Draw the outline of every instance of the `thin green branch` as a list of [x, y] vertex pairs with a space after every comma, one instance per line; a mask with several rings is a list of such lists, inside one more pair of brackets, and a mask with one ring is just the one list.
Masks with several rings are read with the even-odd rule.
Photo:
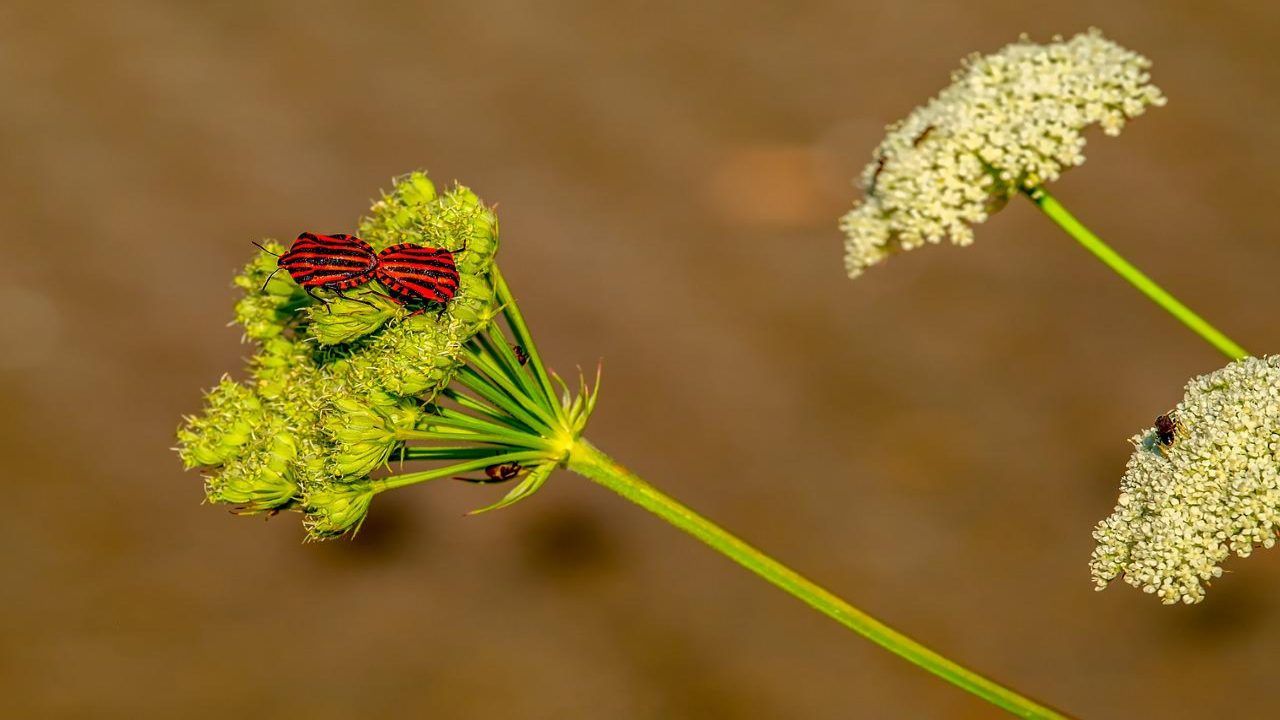
[[1024, 188], [1025, 194], [1052, 220], [1100, 260], [1136, 288], [1232, 360], [1238, 360], [1248, 356], [1248, 352], [1198, 315], [1122, 257], [1072, 215], [1042, 187]]
[[1066, 716], [972, 671], [935, 652], [859, 610], [847, 602], [734, 536], [646, 483], [584, 440], [579, 440], [573, 449], [567, 463], [568, 468], [611, 490], [686, 532], [742, 566], [848, 628], [912, 663], [973, 694], [1021, 718], [1060, 719]]
[[498, 299], [502, 306], [504, 316], [517, 341], [524, 349], [529, 358], [529, 363], [546, 397], [554, 400], [557, 396], [539, 353], [513, 295], [495, 263], [492, 269], [492, 278]]
[[550, 432], [552, 426], [534, 415], [523, 405], [492, 385], [487, 379], [471, 368], [464, 366], [457, 371], [454, 378], [460, 383], [499, 409], [509, 413], [539, 433]]
[[394, 461], [431, 460], [455, 460], [475, 458], [489, 458], [502, 454], [507, 451], [502, 447], [448, 446], [415, 446], [404, 447], [392, 454], [390, 459]]
[[530, 410], [549, 428], [554, 427], [558, 422], [553, 408], [549, 408], [535, 396], [530, 396], [499, 367], [496, 360], [491, 356], [468, 349], [464, 349], [465, 356], [480, 377], [489, 380], [494, 389], [500, 391], [517, 404]]
[[480, 415], [483, 420], [461, 413], [451, 408], [436, 406], [436, 413], [442, 417], [451, 418], [465, 418], [502, 426], [516, 432], [538, 434], [537, 430], [509, 415], [503, 413], [485, 402], [449, 386], [441, 394], [452, 400], [464, 409], [469, 410]]
[[406, 441], [425, 441], [446, 442], [461, 441], [466, 442], [550, 450], [550, 443], [543, 438], [531, 435], [513, 435], [509, 434], [495, 435], [489, 435], [467, 432], [445, 433], [429, 431], [405, 430], [399, 430], [394, 433], [397, 440]]
[[500, 435], [515, 438], [532, 435], [537, 437], [537, 432], [529, 429], [517, 428], [512, 428], [505, 425], [500, 425], [446, 408], [437, 408], [435, 412], [426, 423], [429, 428], [435, 426], [479, 434]]
[[515, 452], [500, 453], [469, 461], [431, 470], [390, 476], [373, 481], [374, 489], [379, 492], [482, 469], [490, 465], [501, 464], [509, 462], [523, 462], [547, 459], [547, 453], [542, 451], [519, 451]]
[[501, 368], [507, 377], [521, 389], [524, 394], [536, 400], [541, 400], [541, 390], [536, 380], [520, 364], [503, 334], [499, 323], [495, 319], [486, 330], [476, 335], [473, 339], [482, 352], [491, 358], [495, 365]]

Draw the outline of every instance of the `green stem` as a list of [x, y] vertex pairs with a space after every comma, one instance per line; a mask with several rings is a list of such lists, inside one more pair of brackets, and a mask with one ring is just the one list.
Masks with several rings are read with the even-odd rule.
[[1042, 187], [1024, 188], [1025, 194], [1052, 220], [1105, 264], [1156, 303], [1231, 359], [1236, 360], [1249, 356], [1248, 352], [1183, 304], [1107, 245], [1072, 215]]
[[[520, 451], [495, 454], [445, 467], [424, 471], [390, 476], [373, 481], [375, 490], [380, 492], [482, 469], [490, 465], [511, 462], [521, 462], [538, 460], [547, 461], [547, 451]], [[405, 458], [410, 460], [415, 459], [413, 449], [405, 449]]]
[[583, 439], [579, 439], [566, 462], [568, 468], [609, 489], [688, 533], [747, 569], [848, 628], [912, 663], [1013, 714], [1025, 718], [1066, 718], [1062, 714], [983, 677], [931, 650], [864, 613], [830, 592], [756, 549], [649, 485]]
[[502, 306], [503, 314], [518, 343], [522, 345], [529, 358], [528, 365], [532, 367], [536, 378], [546, 397], [554, 400], [558, 395], [543, 364], [540, 355], [512, 293], [504, 278], [495, 263], [491, 272], [496, 295]]

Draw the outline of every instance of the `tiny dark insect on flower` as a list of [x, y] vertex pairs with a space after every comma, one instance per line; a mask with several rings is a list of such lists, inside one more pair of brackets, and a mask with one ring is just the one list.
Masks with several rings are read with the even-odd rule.
[[377, 280], [385, 286], [395, 300], [402, 303], [427, 301], [444, 304], [454, 297], [458, 289], [459, 279], [452, 252], [441, 248], [432, 248], [405, 243], [388, 247], [377, 254], [374, 274]]
[[875, 195], [878, 180], [885, 167], [887, 160], [887, 156], [880, 155], [877, 160], [876, 167], [872, 175], [866, 191], [868, 195]]
[[1161, 415], [1156, 418], [1155, 423], [1156, 435], [1160, 444], [1166, 447], [1172, 446], [1180, 429], [1180, 425], [1178, 421], [1169, 415]]
[[[286, 270], [298, 285], [311, 297], [322, 302], [328, 302], [315, 294], [316, 287], [330, 290], [340, 297], [347, 298], [341, 292], [366, 283], [374, 278], [377, 265], [377, 258], [370, 245], [357, 237], [345, 234], [323, 235], [303, 231], [297, 238], [288, 251], [278, 257], [277, 270], [272, 272], [263, 286], [281, 269]], [[271, 253], [259, 244], [253, 243], [265, 252]]]
[[520, 463], [512, 461], [488, 466], [484, 469], [485, 478], [471, 478], [458, 476], [453, 479], [480, 484], [500, 483], [511, 480], [519, 476], [524, 468]]
[[529, 357], [526, 350], [520, 345], [513, 345], [512, 349], [516, 359], [521, 366], [526, 365], [529, 360]]
[[935, 130], [936, 126], [932, 125], [928, 125], [912, 142], [912, 147], [917, 147]]

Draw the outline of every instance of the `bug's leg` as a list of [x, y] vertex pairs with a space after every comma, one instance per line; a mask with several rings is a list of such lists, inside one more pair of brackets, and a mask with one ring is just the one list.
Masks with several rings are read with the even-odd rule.
[[335, 289], [334, 292], [339, 298], [352, 301], [363, 304], [372, 308], [377, 309], [377, 306], [370, 302], [356, 297], [352, 297], [345, 294], [339, 289]]
[[497, 484], [509, 481], [516, 476], [492, 478], [487, 476], [480, 478], [472, 478], [460, 476], [456, 476], [451, 479], [467, 482], [474, 484]]
[[327, 312], [331, 312], [330, 302], [324, 298], [316, 295], [313, 287], [304, 287], [304, 289], [309, 296], [324, 305]]

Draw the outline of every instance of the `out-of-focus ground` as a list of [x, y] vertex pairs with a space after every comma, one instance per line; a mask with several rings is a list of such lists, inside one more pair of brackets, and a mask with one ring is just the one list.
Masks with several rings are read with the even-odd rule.
[[391, 177], [419, 166], [501, 204], [504, 267], [553, 366], [605, 364], [604, 395], [589, 436], [647, 478], [894, 625], [973, 667], [1084, 718], [1263, 716], [1276, 710], [1275, 652], [1280, 645], [1280, 550], [1231, 563], [1203, 606], [1167, 608], [1123, 584], [1095, 594], [1087, 576], [1091, 526], [1111, 509], [1133, 434], [1179, 400], [1185, 379], [1223, 364], [1214, 351], [1134, 293], [1021, 201], [980, 228], [975, 247], [922, 249], [847, 281], [835, 221], [855, 195], [850, 183], [889, 123], [940, 89], [965, 53], [994, 50], [1026, 31], [1041, 40], [1095, 26], [1154, 59], [1156, 79], [1172, 100], [1113, 140], [1092, 135], [1088, 163], [1054, 187], [1070, 208], [1202, 313], [1258, 353], [1277, 350], [1280, 148], [1277, 5], [1238, 2], [908, 3], [52, 3], [19, 1], [0, 6], [0, 372], [3, 511], [0, 518], [0, 696], [10, 717], [871, 718], [984, 718], [997, 712], [859, 639], [608, 493], [563, 474], [531, 502], [473, 519], [462, 513], [493, 499], [495, 490], [441, 484], [380, 498], [356, 541], [302, 546], [296, 516], [243, 520], [201, 503], [200, 481], [169, 451], [178, 419], [249, 352], [230, 326], [231, 276], [257, 238], [349, 229]]

